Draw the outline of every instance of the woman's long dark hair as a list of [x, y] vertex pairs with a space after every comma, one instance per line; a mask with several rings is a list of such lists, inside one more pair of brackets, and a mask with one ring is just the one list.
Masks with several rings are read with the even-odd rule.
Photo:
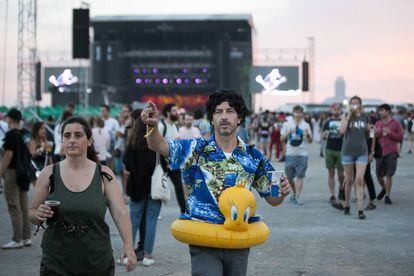
[[[73, 124], [76, 123], [81, 125], [83, 129], [88, 140], [90, 140], [92, 136], [92, 131], [88, 124], [88, 123], [84, 118], [80, 117], [72, 117], [63, 122], [60, 132], [61, 130], [61, 138], [63, 141], [63, 135], [65, 127], [69, 124]], [[99, 163], [99, 162], [95, 148], [94, 150], [93, 140], [91, 144], [87, 149], [87, 158], [94, 162]]]
[[141, 115], [142, 109], [135, 109], [131, 114], [132, 120], [131, 124], [131, 128], [128, 131], [128, 136], [126, 145], [132, 148], [133, 149], [144, 149], [148, 148], [148, 145], [146, 139], [144, 136], [146, 133], [146, 126], [142, 121], [140, 117]]
[[37, 140], [38, 138], [39, 140], [39, 131], [42, 126], [44, 126], [44, 122], [35, 122], [32, 127], [31, 133], [32, 131], [32, 137]]

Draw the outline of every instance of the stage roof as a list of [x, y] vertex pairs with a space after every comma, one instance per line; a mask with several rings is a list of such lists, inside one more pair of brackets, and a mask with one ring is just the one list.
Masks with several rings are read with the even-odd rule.
[[150, 22], [183, 21], [247, 21], [252, 29], [253, 27], [253, 19], [251, 14], [197, 14], [199, 15], [191, 14], [187, 15], [184, 14], [180, 15], [125, 15], [103, 16], [95, 16], [91, 18], [92, 23], [107, 22]]

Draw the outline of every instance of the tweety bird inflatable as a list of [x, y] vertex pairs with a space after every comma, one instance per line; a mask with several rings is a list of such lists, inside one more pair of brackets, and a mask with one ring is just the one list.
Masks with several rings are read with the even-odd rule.
[[176, 220], [171, 227], [171, 233], [178, 241], [189, 244], [208, 247], [234, 249], [240, 249], [247, 248], [264, 243], [267, 239], [270, 232], [266, 224], [263, 221], [248, 223], [249, 218], [254, 215], [256, 207], [256, 201], [254, 195], [242, 185], [236, 185], [223, 191], [219, 198], [219, 208], [225, 219], [224, 224], [216, 224], [199, 221], [189, 220]]

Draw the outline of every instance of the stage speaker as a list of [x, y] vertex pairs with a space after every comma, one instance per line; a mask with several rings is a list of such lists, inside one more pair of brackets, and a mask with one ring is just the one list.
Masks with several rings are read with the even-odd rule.
[[309, 91], [309, 63], [307, 61], [303, 61], [302, 64], [302, 91]]
[[73, 59], [78, 58], [89, 59], [89, 9], [73, 9], [73, 26], [72, 47]]
[[37, 62], [35, 65], [35, 100], [37, 101], [41, 101], [42, 99], [41, 82], [41, 62]]

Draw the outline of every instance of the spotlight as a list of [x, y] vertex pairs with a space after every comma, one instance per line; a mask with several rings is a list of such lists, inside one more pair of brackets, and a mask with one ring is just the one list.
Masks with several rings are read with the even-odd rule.
[[186, 68], [183, 68], [183, 73], [186, 74], [190, 71]]
[[200, 79], [198, 78], [196, 78], [195, 81], [196, 84], [200, 84]]
[[164, 85], [168, 84], [168, 79], [164, 78], [162, 81], [162, 82]]
[[156, 74], [158, 73], [158, 69], [157, 68], [153, 68], [152, 71], [155, 75]]
[[156, 80], [155, 78], [155, 83], [158, 84], [162, 83], [161, 82], [161, 80], [157, 78]]
[[147, 69], [145, 68], [143, 68], [142, 71], [143, 74], [146, 74], [147, 73]]
[[202, 70], [203, 73], [207, 73], [208, 71], [206, 67], [203, 67]]
[[149, 84], [150, 83], [150, 79], [146, 79], [144, 80], [145, 84]]
[[177, 80], [176, 78], [176, 83], [178, 84], [182, 84], [182, 79], [178, 78]]
[[185, 84], [189, 84], [190, 82], [190, 80], [186, 78], [184, 81]]
[[139, 69], [138, 68], [134, 68], [133, 71], [136, 75], [137, 74], [139, 73]]
[[142, 79], [138, 78], [137, 78], [135, 82], [137, 83], [135, 84], [141, 84], [142, 83]]

